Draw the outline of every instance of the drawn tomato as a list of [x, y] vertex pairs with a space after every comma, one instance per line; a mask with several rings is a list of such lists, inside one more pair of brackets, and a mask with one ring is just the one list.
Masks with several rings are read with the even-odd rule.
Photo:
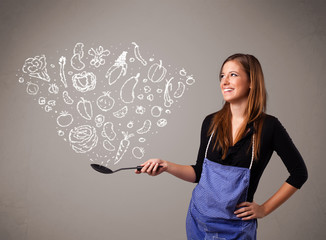
[[73, 119], [72, 115], [67, 112], [68, 111], [64, 111], [62, 112], [61, 112], [59, 116], [57, 118], [57, 124], [61, 127], [66, 127], [70, 125], [73, 121]]
[[107, 111], [111, 110], [113, 107], [115, 103], [115, 101], [110, 95], [111, 92], [103, 92], [103, 96], [102, 94], [97, 100], [97, 105], [101, 110], [106, 112]]

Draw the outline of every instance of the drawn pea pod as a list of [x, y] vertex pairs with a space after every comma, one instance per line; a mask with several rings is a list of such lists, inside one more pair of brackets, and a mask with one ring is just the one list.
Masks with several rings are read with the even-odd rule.
[[136, 131], [138, 134], [144, 134], [150, 131], [151, 127], [152, 124], [150, 120], [145, 120], [142, 127]]
[[113, 128], [114, 126], [112, 122], [106, 122], [103, 127], [102, 136], [107, 138], [111, 141], [112, 141], [116, 138], [116, 134]]
[[124, 107], [113, 113], [113, 115], [117, 118], [121, 118], [125, 117], [128, 111], [128, 107], [126, 106], [124, 106]]
[[103, 142], [103, 148], [107, 150], [108, 151], [115, 151], [115, 147], [109, 140], [105, 139]]
[[84, 98], [80, 98], [82, 99], [77, 103], [77, 110], [82, 117], [87, 120], [91, 120], [93, 116], [93, 112], [92, 105], [90, 101], [84, 99]]
[[137, 73], [137, 75], [130, 78], [125, 82], [121, 88], [120, 92], [120, 96], [121, 100], [125, 103], [131, 103], [134, 101], [135, 97], [135, 88], [139, 80], [140, 73]]
[[64, 91], [63, 94], [63, 99], [66, 104], [70, 105], [74, 103], [74, 101], [69, 95], [67, 91]]

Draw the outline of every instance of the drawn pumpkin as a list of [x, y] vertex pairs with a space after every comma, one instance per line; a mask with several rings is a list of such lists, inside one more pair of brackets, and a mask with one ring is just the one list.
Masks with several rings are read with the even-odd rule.
[[148, 72], [148, 79], [152, 81], [153, 83], [157, 83], [162, 81], [163, 80], [165, 76], [167, 71], [165, 67], [162, 66], [162, 62], [160, 59], [160, 64], [156, 63], [151, 66]]

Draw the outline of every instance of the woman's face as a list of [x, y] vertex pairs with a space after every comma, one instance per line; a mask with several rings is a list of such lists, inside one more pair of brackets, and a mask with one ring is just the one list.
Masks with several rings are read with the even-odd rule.
[[237, 60], [232, 60], [225, 63], [222, 69], [220, 79], [220, 85], [223, 96], [225, 101], [232, 104], [237, 103], [242, 103], [246, 101], [248, 97], [250, 89], [250, 82], [248, 76], [243, 67]]

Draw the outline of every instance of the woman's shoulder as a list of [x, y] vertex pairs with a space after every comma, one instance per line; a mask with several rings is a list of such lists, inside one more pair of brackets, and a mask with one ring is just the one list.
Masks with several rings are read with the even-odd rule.
[[264, 118], [263, 127], [265, 129], [269, 131], [274, 131], [280, 129], [284, 129], [283, 125], [281, 123], [277, 117], [269, 114], [265, 114]]
[[217, 112], [213, 112], [215, 113], [211, 113], [206, 116], [203, 121], [203, 124], [206, 125], [208, 124], [209, 125]]

